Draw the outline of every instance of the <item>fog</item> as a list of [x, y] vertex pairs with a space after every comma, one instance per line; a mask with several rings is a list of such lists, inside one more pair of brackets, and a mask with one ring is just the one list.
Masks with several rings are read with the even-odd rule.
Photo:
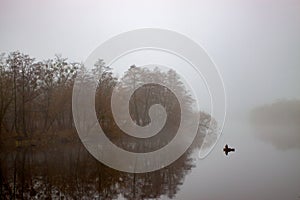
[[250, 115], [251, 123], [253, 126], [255, 131], [255, 135], [267, 143], [271, 143], [272, 144], [279, 149], [283, 150], [287, 150], [296, 148], [300, 149], [300, 124], [299, 126], [300, 118], [300, 100], [282, 100], [273, 103], [257, 107], [258, 108], [253, 109]]
[[12, 1], [2, 0], [0, 8], [1, 44], [0, 50], [4, 52], [20, 50], [40, 59], [52, 57], [56, 53], [60, 53], [72, 60], [85, 60], [90, 53], [100, 44], [109, 38], [123, 32], [139, 28], [151, 27], [169, 29], [182, 33], [200, 44], [205, 48], [220, 70], [225, 82], [228, 98], [229, 113], [241, 111], [263, 103], [268, 103], [275, 99], [286, 98], [299, 98], [300, 94], [299, 77], [300, 71], [299, 64], [300, 22], [300, 5], [299, 1], [272, 1], [268, 0], [258, 1], [231, 1], [227, 2], [217, 1], [191, 1], [187, 2], [179, 1], [153, 1], [149, 2], [135, 1], [86, 1], [82, 2], [76, 1], [38, 1], [34, 0], [26, 1]]
[[[225, 126], [220, 140], [215, 148], [207, 158], [198, 161], [197, 166], [185, 180], [176, 198], [185, 199], [297, 199], [300, 194], [300, 152], [299, 123], [294, 123], [291, 127], [288, 120], [274, 131], [274, 124], [270, 123], [266, 129], [250, 124], [251, 111], [264, 105], [269, 105], [281, 99], [289, 100], [300, 100], [300, 0], [280, 0], [276, 1], [264, 0], [222, 1], [218, 0], [206, 1], [173, 1], [169, 0], [161, 1], [157, 0], [147, 1], [126, 1], [118, 0], [108, 1], [100, 0], [77, 1], [67, 0], [42, 1], [34, 0], [23, 1], [13, 0], [0, 0], [0, 52], [7, 52], [19, 50], [39, 59], [44, 59], [52, 57], [58, 52], [72, 61], [84, 61], [97, 46], [113, 36], [123, 32], [145, 27], [169, 29], [183, 34], [203, 46], [220, 71], [225, 85], [227, 100], [227, 116]], [[221, 151], [225, 143], [236, 147], [237, 152], [226, 158]]]

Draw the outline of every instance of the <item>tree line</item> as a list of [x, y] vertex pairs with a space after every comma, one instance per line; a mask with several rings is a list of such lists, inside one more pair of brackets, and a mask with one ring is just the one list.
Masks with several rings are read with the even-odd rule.
[[[98, 121], [111, 141], [121, 148], [133, 152], [147, 152], [154, 151], [166, 145], [176, 134], [181, 118], [181, 107], [186, 107], [192, 117], [200, 114], [198, 133], [190, 148], [177, 161], [162, 169], [154, 172], [139, 174], [123, 173], [110, 168], [96, 161], [86, 150], [81, 143], [66, 145], [59, 145], [54, 148], [49, 148], [45, 151], [35, 151], [30, 148], [22, 148], [17, 151], [0, 153], [0, 196], [4, 199], [8, 198], [12, 199], [49, 198], [54, 195], [60, 198], [65, 197], [75, 199], [98, 197], [102, 199], [115, 199], [121, 194], [127, 199], [140, 199], [159, 198], [163, 195], [174, 198], [187, 173], [194, 167], [192, 152], [202, 145], [204, 136], [208, 134], [214, 135], [217, 126], [216, 121], [208, 114], [194, 109], [194, 100], [185, 87], [179, 76], [174, 70], [162, 71], [158, 68], [150, 69], [130, 66], [121, 79], [113, 76], [113, 69], [105, 64], [100, 58], [94, 65], [91, 73], [85, 73], [83, 79], [89, 80], [96, 75], [98, 83], [95, 95], [95, 108]], [[52, 59], [38, 61], [28, 55], [18, 52], [0, 55], [0, 137], [4, 134], [15, 135], [30, 138], [35, 134], [42, 135], [55, 132], [75, 130], [72, 112], [72, 91], [75, 78], [79, 78], [78, 74], [87, 70], [81, 62], [71, 62], [60, 56], [56, 56]], [[129, 103], [130, 118], [139, 126], [145, 126], [150, 123], [149, 110], [152, 105], [159, 104], [165, 108], [167, 115], [166, 123], [162, 129], [156, 136], [144, 139], [132, 137], [122, 132], [115, 122], [111, 108], [111, 94], [114, 89], [121, 96], [145, 80], [164, 82], [169, 84], [169, 89], [160, 85], [148, 84], [138, 88], [131, 97]], [[184, 102], [181, 106], [171, 90], [176, 90]]]
[[[17, 51], [6, 54], [4, 53], [0, 55], [0, 136], [5, 133], [16, 136], [29, 137], [35, 134], [43, 134], [64, 131], [75, 131], [72, 113], [72, 91], [75, 79], [78, 73], [88, 71], [81, 62], [70, 62], [67, 59], [57, 55], [53, 58], [42, 61], [38, 61], [26, 54]], [[133, 88], [144, 80], [165, 82], [169, 85], [171, 90], [176, 90], [179, 95], [184, 99], [184, 105], [179, 105], [178, 101], [174, 95], [168, 88], [151, 84], [145, 85], [136, 90], [130, 99], [129, 106], [130, 114], [133, 121], [140, 126], [144, 126], [150, 123], [148, 112], [151, 106], [155, 104], [161, 104], [166, 110], [168, 117], [165, 125], [159, 135], [151, 141], [145, 140], [145, 143], [151, 144], [159, 142], [155, 148], [163, 146], [174, 137], [180, 122], [180, 106], [186, 107], [190, 113], [190, 117], [201, 114], [201, 118], [199, 130], [203, 137], [204, 129], [216, 129], [216, 123], [208, 114], [194, 110], [193, 106], [194, 100], [186, 89], [178, 74], [174, 70], [162, 71], [158, 68], [150, 69], [137, 67], [134, 65], [130, 66], [120, 80], [113, 75], [113, 69], [105, 64], [103, 60], [99, 59], [94, 65], [90, 73], [85, 73], [85, 79], [89, 79], [92, 76], [97, 78], [98, 84], [95, 96], [95, 107], [98, 120], [101, 126], [107, 134], [112, 140], [123, 138], [125, 142], [139, 143], [141, 142], [123, 133], [115, 123], [111, 109], [111, 95], [116, 86], [122, 84], [116, 89], [121, 96], [131, 88]], [[133, 151], [142, 151], [144, 150], [130, 149]]]
[[0, 57], [0, 135], [4, 132], [9, 133], [13, 133], [18, 135], [27, 137], [36, 132], [44, 132], [53, 131], [56, 129], [65, 129], [73, 127], [71, 108], [71, 101], [72, 87], [76, 75], [76, 71], [82, 67], [82, 63], [68, 62], [67, 59], [60, 56], [56, 56], [52, 59], [42, 61], [38, 61], [26, 54], [16, 51], [7, 54], [3, 53]]

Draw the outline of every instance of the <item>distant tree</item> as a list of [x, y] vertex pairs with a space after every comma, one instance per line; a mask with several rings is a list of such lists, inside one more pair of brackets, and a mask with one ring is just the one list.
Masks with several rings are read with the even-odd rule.
[[9, 54], [7, 60], [9, 66], [12, 71], [13, 77], [13, 89], [14, 101], [13, 99], [14, 107], [14, 122], [12, 127], [19, 135], [21, 131], [24, 136], [27, 136], [26, 121], [26, 102], [31, 100], [32, 93], [35, 89], [35, 80], [34, 71], [32, 68], [32, 66], [34, 59], [28, 56], [17, 51]]
[[9, 109], [9, 106], [12, 104], [13, 100], [13, 87], [11, 83], [12, 79], [12, 74], [9, 70], [6, 60], [7, 58], [5, 54], [4, 53], [0, 55], [0, 136], [5, 125], [4, 122], [5, 117]]

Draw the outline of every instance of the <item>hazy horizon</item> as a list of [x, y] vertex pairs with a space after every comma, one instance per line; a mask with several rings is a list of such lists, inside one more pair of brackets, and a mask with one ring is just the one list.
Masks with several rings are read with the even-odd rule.
[[[175, 31], [188, 37], [202, 46], [216, 65], [224, 82], [227, 104], [227, 116], [222, 135], [216, 146], [207, 158], [198, 161], [197, 167], [186, 176], [175, 199], [199, 200], [200, 199], [250, 199], [299, 199], [300, 191], [300, 142], [299, 123], [293, 124], [295, 131], [289, 134], [287, 128], [277, 132], [272, 130], [266, 134], [263, 129], [256, 129], [249, 121], [251, 110], [264, 105], [269, 105], [282, 100], [291, 100], [300, 101], [300, 0], [242, 0], [223, 1], [217, 0], [208, 1], [200, 0], [183, 1], [159, 0], [146, 1], [132, 0], [127, 1], [117, 0], [108, 1], [102, 0], [98, 1], [94, 0], [81, 1], [63, 0], [44, 1], [32, 0], [25, 1], [13, 0], [0, 0], [0, 53], [7, 53], [18, 50], [39, 60], [53, 58], [55, 54], [60, 54], [71, 61], [84, 62], [93, 51], [101, 44], [112, 37], [124, 32], [142, 28], [157, 28]], [[222, 148], [227, 143], [231, 146], [236, 147], [237, 151], [228, 157], [223, 156]], [[119, 62], [116, 66], [125, 66], [129, 63], [138, 64], [137, 56]], [[186, 72], [185, 76], [193, 77], [192, 72]], [[119, 69], [118, 76], [125, 70]], [[286, 134], [278, 137], [273, 134]]]

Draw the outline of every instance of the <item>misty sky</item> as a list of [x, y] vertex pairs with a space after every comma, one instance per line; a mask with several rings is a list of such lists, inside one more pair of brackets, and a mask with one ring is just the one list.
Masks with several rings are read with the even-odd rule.
[[[95, 48], [111, 37], [120, 33], [140, 28], [160, 28], [174, 30], [187, 36], [204, 47], [219, 69], [224, 80], [227, 95], [228, 115], [223, 135], [216, 148], [221, 148], [225, 142], [231, 142], [239, 148], [236, 157], [232, 156], [229, 160], [222, 155], [219, 150], [214, 150], [208, 159], [204, 160], [205, 165], [213, 175], [206, 186], [207, 190], [200, 189], [205, 199], [251, 199], [242, 197], [243, 192], [248, 195], [253, 194], [253, 199], [283, 199], [287, 196], [295, 200], [300, 193], [300, 171], [299, 150], [280, 151], [252, 137], [248, 127], [243, 134], [243, 128], [236, 128], [232, 119], [246, 117], [249, 109], [262, 104], [271, 103], [279, 99], [300, 99], [300, 0], [256, 0], [224, 1], [220, 0], [196, 1], [153, 0], [149, 1], [99, 0], [76, 1], [72, 0], [26, 0], [0, 0], [0, 52], [7, 52], [18, 50], [38, 59], [52, 58], [57, 52], [73, 61], [84, 61]], [[180, 195], [193, 194], [189, 199], [194, 199], [197, 192], [193, 181], [198, 180], [197, 176], [208, 179], [208, 173], [204, 175], [200, 173], [203, 166], [201, 165], [186, 182]], [[281, 196], [276, 193], [270, 195], [270, 191], [280, 191], [280, 185], [283, 185]], [[216, 187], [219, 192], [210, 191], [209, 187]], [[230, 180], [231, 184], [226, 185], [226, 179]], [[256, 151], [264, 151], [259, 156]], [[215, 184], [219, 177], [222, 181]], [[261, 177], [256, 180], [255, 175]], [[268, 189], [262, 190], [267, 185]], [[253, 145], [256, 149], [252, 150]]]
[[167, 0], [161, 1], [100, 1], [83, 1], [61, 0], [47, 1], [29, 0], [25, 1], [11, 0], [1, 0], [0, 9], [0, 52], [7, 52], [19, 50], [39, 59], [52, 58], [54, 54], [59, 53], [73, 61], [84, 61], [87, 57], [96, 47], [109, 38], [123, 32], [139, 28], [149, 27], [170, 29], [181, 33], [189, 37], [203, 46], [219, 68], [224, 79], [228, 97], [229, 114], [259, 103], [267, 103], [276, 99], [287, 98], [300, 98], [299, 78], [300, 74], [300, 1], [289, 1], [283, 0], [225, 1], [171, 1]]

